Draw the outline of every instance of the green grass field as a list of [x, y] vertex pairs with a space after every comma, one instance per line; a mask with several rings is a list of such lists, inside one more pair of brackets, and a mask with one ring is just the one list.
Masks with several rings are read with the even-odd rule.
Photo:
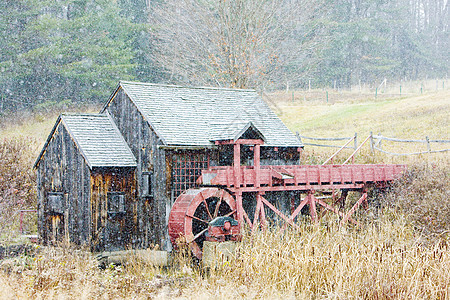
[[427, 135], [431, 138], [450, 139], [450, 89], [424, 95], [377, 100], [372, 98], [365, 101], [354, 102], [350, 100], [328, 104], [321, 101], [305, 101], [301, 100], [289, 101], [277, 101], [275, 110], [287, 126], [293, 131], [297, 131], [303, 135], [316, 137], [351, 136], [356, 132], [362, 136], [367, 136], [370, 132], [379, 133], [389, 137], [408, 138], [423, 138]]
[[[450, 140], [450, 90], [442, 90], [435, 92], [431, 92], [421, 95], [375, 99], [375, 97], [363, 98], [356, 92], [352, 98], [348, 92], [344, 94], [336, 92], [329, 95], [333, 100], [328, 103], [317, 96], [318, 92], [294, 91], [296, 96], [293, 102], [290, 95], [282, 92], [271, 94], [269, 103], [277, 114], [292, 132], [298, 132], [301, 136], [330, 138], [337, 137], [350, 137], [357, 133], [360, 144], [371, 132], [375, 135], [381, 134], [382, 136], [403, 139], [410, 139], [425, 140], [426, 135], [432, 140]], [[426, 143], [397, 143], [383, 141], [383, 149], [391, 152], [402, 153], [422, 152], [427, 150]], [[322, 153], [331, 153], [330, 148], [307, 146], [305, 151]], [[432, 150], [450, 149], [450, 144], [432, 143]], [[335, 142], [318, 142], [322, 144], [343, 145], [343, 141]], [[400, 159], [393, 157], [385, 157], [388, 161]], [[367, 152], [369, 148], [367, 144], [362, 150]], [[313, 141], [304, 139], [303, 142], [318, 143]], [[432, 154], [436, 156], [446, 156], [448, 154]]]

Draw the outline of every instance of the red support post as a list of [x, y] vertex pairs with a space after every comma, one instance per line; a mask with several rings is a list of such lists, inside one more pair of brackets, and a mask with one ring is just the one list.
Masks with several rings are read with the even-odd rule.
[[257, 143], [254, 147], [254, 161], [255, 179], [255, 186], [258, 187], [260, 186], [260, 145], [258, 144]]
[[237, 216], [239, 224], [240, 230], [242, 226], [244, 219], [244, 214], [242, 200], [242, 192], [237, 191], [235, 195], [236, 199], [236, 204]]
[[234, 184], [236, 189], [240, 188], [240, 176], [241, 178], [240, 171], [240, 144], [234, 144]]
[[262, 205], [260, 209], [260, 214], [261, 224], [264, 229], [268, 228], [267, 227], [267, 225], [266, 218], [264, 205]]
[[309, 192], [307, 198], [308, 196], [309, 202], [309, 207], [310, 215], [312, 219], [312, 220], [317, 226], [318, 222], [318, 218], [317, 214], [316, 205], [312, 192]]
[[262, 205], [261, 197], [260, 193], [257, 193], [256, 197], [257, 205], [256, 203], [256, 208], [255, 210], [253, 223], [252, 230], [252, 235], [258, 226], [258, 219], [260, 215], [261, 208], [263, 208], [263, 203]]

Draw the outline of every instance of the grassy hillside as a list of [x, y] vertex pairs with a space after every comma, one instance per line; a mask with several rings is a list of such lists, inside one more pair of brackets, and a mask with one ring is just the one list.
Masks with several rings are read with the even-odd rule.
[[361, 135], [368, 135], [371, 131], [392, 137], [423, 138], [427, 135], [434, 138], [450, 139], [450, 89], [425, 95], [377, 100], [372, 98], [365, 101], [354, 101], [350, 100], [340, 101], [332, 104], [321, 101], [312, 101], [294, 100], [294, 102], [284, 100], [276, 102], [277, 106], [276, 111], [279, 116], [292, 131], [299, 131], [302, 135], [327, 137], [340, 136], [350, 136], [357, 132]]
[[[372, 97], [363, 99], [357, 92], [352, 94], [335, 92], [328, 95], [331, 100], [327, 103], [321, 92], [296, 91], [292, 102], [292, 95], [280, 92], [269, 95], [269, 102], [277, 114], [291, 130], [305, 136], [312, 137], [349, 137], [358, 132], [358, 141], [362, 142], [371, 132], [388, 137], [394, 137], [402, 139], [417, 139], [424, 140], [427, 135], [431, 139], [443, 139], [450, 140], [450, 90], [446, 90], [413, 96], [376, 99]], [[408, 153], [416, 151], [426, 151], [426, 144], [412, 144], [383, 142], [383, 145], [393, 152]], [[449, 144], [432, 144], [434, 150], [449, 148]], [[342, 142], [334, 142], [335, 145], [342, 145]], [[323, 151], [323, 148], [319, 149], [315, 147], [315, 151]]]

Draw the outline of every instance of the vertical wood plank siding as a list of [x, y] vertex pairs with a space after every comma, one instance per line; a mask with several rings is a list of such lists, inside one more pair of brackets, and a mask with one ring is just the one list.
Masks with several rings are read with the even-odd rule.
[[[95, 251], [107, 250], [108, 251], [121, 250], [137, 246], [139, 234], [138, 229], [138, 224], [136, 216], [138, 201], [136, 197], [135, 175], [133, 168], [94, 168], [90, 177], [91, 197], [90, 207], [92, 214], [91, 249]], [[110, 212], [108, 197], [108, 192], [123, 192], [125, 195], [125, 214], [115, 214]]]
[[[166, 187], [166, 175], [165, 150], [156, 147], [163, 144], [133, 103], [123, 91], [119, 89], [114, 98], [110, 103], [107, 109], [137, 160], [136, 178], [137, 182], [137, 198], [136, 213], [135, 217], [138, 221], [138, 238], [140, 247], [147, 247], [153, 244], [157, 244], [163, 248], [168, 247], [166, 235], [167, 230], [166, 213], [166, 204], [170, 199]], [[141, 194], [142, 178], [142, 172], [147, 172], [153, 170], [153, 176], [152, 185], [153, 197], [151, 198]]]
[[[66, 129], [60, 124], [56, 129], [38, 166], [38, 230], [41, 241], [45, 244], [52, 242], [60, 241], [65, 237], [75, 244], [90, 244], [90, 206], [88, 205], [90, 197], [89, 189], [90, 183], [90, 172], [86, 163]], [[63, 205], [64, 215], [59, 215], [51, 212], [47, 201], [49, 193], [56, 192], [62, 193], [63, 197]]]

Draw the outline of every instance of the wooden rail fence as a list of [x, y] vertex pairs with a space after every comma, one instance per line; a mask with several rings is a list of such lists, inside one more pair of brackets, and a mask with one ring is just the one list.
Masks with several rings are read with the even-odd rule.
[[[297, 137], [304, 145], [321, 147], [325, 147], [340, 148], [338, 152], [343, 149], [354, 149], [355, 151], [359, 150], [364, 143], [368, 140], [370, 141], [370, 148], [372, 152], [378, 151], [389, 155], [400, 156], [405, 156], [426, 154], [435, 153], [441, 153], [450, 151], [450, 148], [437, 150], [432, 150], [432, 144], [449, 144], [450, 140], [434, 139], [436, 140], [430, 139], [427, 135], [424, 140], [410, 139], [402, 139], [386, 137], [381, 135], [382, 134], [375, 135], [371, 132], [368, 138], [358, 147], [357, 134], [356, 132], [352, 137], [319, 138], [315, 137], [309, 137], [301, 135], [297, 132], [296, 133]], [[399, 153], [387, 151], [382, 149], [382, 141], [388, 141], [402, 143], [419, 143], [426, 144], [427, 149], [426, 151], [406, 153]], [[314, 143], [305, 142], [302, 140], [323, 141], [325, 142], [330, 141], [348, 141], [345, 145], [341, 146], [337, 145], [321, 144], [316, 142]], [[353, 142], [353, 146], [348, 146], [352, 140]]]

